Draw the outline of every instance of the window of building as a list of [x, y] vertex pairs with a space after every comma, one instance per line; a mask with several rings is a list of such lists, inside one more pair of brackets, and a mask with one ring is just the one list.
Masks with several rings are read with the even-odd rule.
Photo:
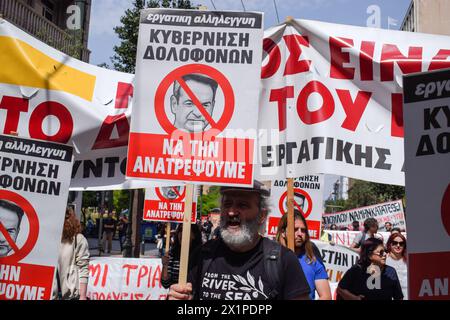
[[55, 16], [55, 5], [53, 1], [49, 0], [42, 0], [43, 9], [42, 13], [45, 18], [53, 22], [54, 22]]

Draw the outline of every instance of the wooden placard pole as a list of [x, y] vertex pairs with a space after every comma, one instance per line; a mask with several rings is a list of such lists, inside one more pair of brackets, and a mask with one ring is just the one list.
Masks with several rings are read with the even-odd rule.
[[193, 188], [194, 188], [193, 184], [187, 184], [186, 187], [185, 205], [184, 209], [183, 226], [182, 234], [181, 251], [180, 260], [179, 279], [178, 283], [183, 285], [187, 283], [188, 264], [190, 241], [191, 226], [192, 212]]
[[172, 223], [168, 222], [166, 224], [166, 238], [165, 251], [165, 255], [167, 255], [169, 254], [171, 238], [171, 224]]
[[295, 250], [294, 235], [294, 223], [295, 225], [294, 218], [294, 179], [292, 178], [288, 178], [287, 181], [287, 205], [288, 209], [287, 214], [288, 214], [287, 223], [287, 231], [286, 229], [288, 243], [287, 244], [289, 249], [293, 251]]

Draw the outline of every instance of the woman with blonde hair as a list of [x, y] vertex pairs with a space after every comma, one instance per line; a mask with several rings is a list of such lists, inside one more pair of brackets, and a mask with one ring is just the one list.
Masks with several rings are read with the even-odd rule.
[[74, 300], [86, 300], [87, 287], [89, 274], [89, 258], [90, 258], [87, 239], [81, 233], [81, 228], [80, 223], [75, 214], [71, 208], [67, 208], [66, 210], [60, 249], [58, 259], [57, 272], [54, 286], [53, 299]]

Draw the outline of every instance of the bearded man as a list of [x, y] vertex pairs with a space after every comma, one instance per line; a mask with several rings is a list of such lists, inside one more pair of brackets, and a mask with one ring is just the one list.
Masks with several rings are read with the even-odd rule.
[[220, 237], [205, 244], [191, 255], [187, 285], [176, 284], [172, 285], [169, 292], [169, 299], [180, 300], [198, 299], [205, 300], [259, 300], [278, 299], [282, 300], [299, 299], [309, 299], [310, 288], [303, 272], [294, 253], [275, 242], [260, 235], [264, 232], [268, 211], [267, 198], [270, 194], [262, 183], [255, 181], [252, 188], [226, 187], [221, 187], [221, 204]]

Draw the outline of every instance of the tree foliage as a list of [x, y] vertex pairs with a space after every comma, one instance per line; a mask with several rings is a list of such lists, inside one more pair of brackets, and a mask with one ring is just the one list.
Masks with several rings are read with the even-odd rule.
[[208, 214], [212, 209], [220, 207], [219, 206], [219, 199], [220, 195], [218, 186], [215, 186], [210, 188], [207, 194], [200, 197], [200, 200], [202, 204], [202, 210], [201, 214], [204, 215]]
[[153, 0], [148, 1], [142, 0], [134, 0], [131, 8], [126, 10], [124, 15], [120, 18], [121, 25], [114, 28], [115, 33], [117, 34], [120, 40], [120, 44], [114, 47], [115, 54], [111, 57], [111, 61], [115, 70], [130, 73], [135, 73], [135, 65], [137, 50], [137, 45], [139, 24], [140, 10], [147, 8], [157, 8], [161, 7], [166, 8], [194, 9], [191, 5], [190, 0], [159, 0], [161, 1]]
[[379, 203], [402, 199], [405, 199], [405, 187], [399, 186], [376, 183], [355, 179], [348, 192], [348, 199], [344, 200], [340, 199], [336, 200], [329, 200], [325, 202], [326, 207], [325, 212], [337, 212], [356, 208], [360, 207], [373, 205]]

